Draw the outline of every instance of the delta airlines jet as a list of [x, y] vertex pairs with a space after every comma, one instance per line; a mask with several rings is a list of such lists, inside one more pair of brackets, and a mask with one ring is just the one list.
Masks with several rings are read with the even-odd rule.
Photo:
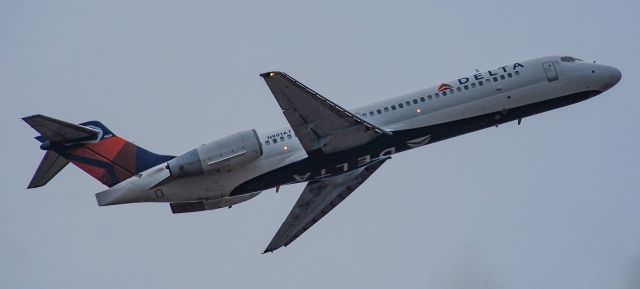
[[614, 67], [586, 62], [570, 56], [551, 56], [518, 62], [464, 77], [411, 93], [348, 110], [319, 94], [285, 73], [276, 71], [261, 74], [291, 126], [260, 134], [251, 128], [197, 147], [179, 156], [157, 155], [117, 136], [100, 122], [90, 121], [77, 125], [42, 115], [29, 116], [22, 119], [40, 134], [37, 138], [45, 155], [27, 188], [42, 187], [70, 162], [100, 181], [109, 188], [95, 195], [100, 206], [142, 202], [169, 202], [173, 213], [184, 213], [218, 209], [246, 201], [269, 189], [301, 182], [307, 183], [300, 197], [264, 252], [271, 252], [292, 242], [328, 213], [355, 190], [394, 154], [471, 132], [513, 121], [520, 122], [523, 118], [579, 102], [598, 95], [614, 86], [621, 78], [621, 72]]

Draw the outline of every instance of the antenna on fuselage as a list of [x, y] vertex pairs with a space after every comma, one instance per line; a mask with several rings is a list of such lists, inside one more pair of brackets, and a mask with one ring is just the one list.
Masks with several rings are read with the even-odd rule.
[[476, 73], [480, 73], [479, 69], [475, 68], [477, 69], [475, 69]]

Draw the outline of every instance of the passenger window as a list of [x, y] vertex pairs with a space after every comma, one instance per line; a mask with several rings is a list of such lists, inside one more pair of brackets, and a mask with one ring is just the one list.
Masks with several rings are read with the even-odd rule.
[[396, 110], [396, 106], [394, 105], [392, 105], [391, 108], [392, 110]]
[[272, 139], [273, 143], [276, 144], [277, 143], [277, 139], [273, 138], [275, 139]]
[[505, 79], [505, 75], [500, 75], [500, 79], [503, 80]]
[[516, 76], [520, 75], [519, 71], [516, 71], [514, 72]]
[[447, 91], [442, 91], [442, 95], [445, 96], [447, 95]]
[[267, 145], [270, 145], [270, 141], [266, 140], [268, 141], [265, 141], [266, 146]]
[[372, 111], [370, 111], [369, 114], [370, 116], [374, 116], [374, 112]]
[[432, 99], [432, 95], [428, 95], [427, 97], [430, 101]]
[[361, 116], [361, 117], [366, 118], [367, 116], [368, 115], [363, 113]]
[[498, 81], [498, 78], [497, 77], [493, 77], [493, 81], [496, 82]]
[[437, 98], [439, 98], [439, 94], [437, 93], [436, 93], [433, 95]]
[[427, 101], [426, 100], [424, 97], [420, 97], [420, 101], [423, 102]]
[[508, 73], [507, 75], [510, 79], [511, 78], [513, 77], [512, 73]]
[[489, 78], [488, 77], [485, 81], [486, 84], [490, 84], [491, 83], [491, 79]]
[[413, 103], [416, 104], [418, 103], [418, 100], [417, 99], [413, 99]]
[[292, 136], [291, 135], [287, 135], [287, 137], [288, 139], [292, 139]]
[[399, 108], [403, 108], [403, 104], [401, 103], [399, 103], [398, 106]]
[[483, 81], [479, 81], [478, 84], [479, 86], [483, 86]]
[[382, 113], [380, 109], [377, 109], [377, 113], [380, 114]]
[[406, 106], [410, 106], [411, 104], [411, 102], [409, 101], [407, 101], [405, 102]]
[[389, 112], [389, 108], [388, 107], [384, 107], [384, 112]]
[[449, 89], [449, 93], [452, 94], [454, 93], [454, 90], [453, 89]]
[[461, 87], [457, 87], [456, 90], [459, 92], [461, 92], [462, 88]]
[[471, 87], [474, 88], [476, 87], [476, 83], [471, 83]]
[[286, 139], [282, 136], [281, 135], [280, 140], [281, 142], [285, 140]]
[[464, 89], [467, 90], [469, 89], [469, 86], [468, 85], [464, 85]]

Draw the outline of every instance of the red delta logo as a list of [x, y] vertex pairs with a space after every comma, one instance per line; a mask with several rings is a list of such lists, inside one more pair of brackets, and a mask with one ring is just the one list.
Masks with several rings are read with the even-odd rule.
[[441, 92], [452, 89], [453, 87], [451, 85], [444, 83], [443, 83], [438, 86], [438, 92]]

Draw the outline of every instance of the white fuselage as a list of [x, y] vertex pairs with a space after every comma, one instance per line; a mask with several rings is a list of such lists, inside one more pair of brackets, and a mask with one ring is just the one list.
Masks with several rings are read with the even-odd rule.
[[[392, 133], [434, 126], [494, 113], [498, 124], [502, 112], [588, 91], [602, 92], [613, 86], [620, 78], [620, 72], [613, 67], [580, 61], [573, 58], [550, 56], [515, 63], [455, 80], [403, 95], [359, 107], [349, 110], [367, 121]], [[259, 159], [240, 168], [228, 171], [211, 173], [196, 177], [177, 178], [158, 187], [153, 185], [168, 177], [169, 173], [163, 164], [131, 178], [101, 193], [120, 196], [116, 203], [143, 202], [181, 202], [201, 200], [220, 200], [220, 207], [244, 201], [256, 195], [259, 191], [249, 195], [229, 197], [230, 192], [244, 182], [291, 164], [304, 161], [308, 157], [291, 128], [284, 128], [259, 134], [259, 138], [262, 144], [263, 154]], [[284, 185], [297, 181], [306, 181], [310, 180], [308, 175], [305, 179], [293, 178], [294, 181], [273, 182]], [[424, 137], [422, 141], [418, 146], [425, 144], [430, 140]], [[387, 153], [392, 154], [398, 152], [395, 148]], [[310, 178], [320, 178], [319, 174]]]

